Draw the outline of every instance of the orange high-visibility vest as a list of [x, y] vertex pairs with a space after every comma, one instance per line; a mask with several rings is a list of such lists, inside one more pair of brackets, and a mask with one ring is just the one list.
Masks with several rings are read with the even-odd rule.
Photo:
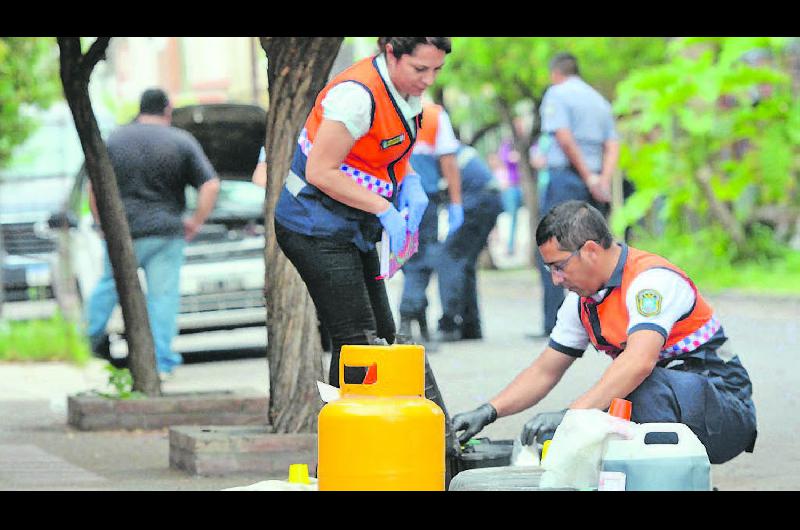
[[417, 144], [425, 144], [430, 147], [431, 151], [435, 148], [439, 124], [439, 117], [443, 109], [440, 105], [434, 104], [428, 104], [423, 107], [422, 117], [421, 120], [422, 124], [417, 137]]
[[[360, 84], [370, 93], [373, 103], [373, 111], [371, 125], [367, 133], [357, 140], [343, 162], [342, 170], [363, 186], [387, 198], [396, 197], [396, 192], [409, 168], [408, 160], [417, 132], [411, 131], [389, 90], [377, 67], [377, 56], [364, 59], [347, 68], [332, 79], [319, 94], [306, 122], [299, 141], [302, 150], [306, 156], [312, 147], [320, 124], [323, 118], [322, 102], [331, 88], [345, 81], [354, 81]], [[417, 129], [420, 126], [421, 115], [416, 117]]]
[[664, 268], [675, 271], [689, 283], [695, 294], [695, 304], [691, 311], [674, 324], [661, 351], [661, 359], [692, 351], [710, 340], [720, 327], [718, 320], [714, 317], [712, 308], [703, 298], [690, 278], [680, 269], [661, 256], [628, 247], [628, 254], [623, 268], [621, 285], [613, 290], [599, 303], [590, 297], [580, 297], [580, 317], [593, 345], [600, 351], [604, 351], [613, 358], [624, 350], [627, 342], [627, 331], [629, 320], [628, 307], [626, 303], [627, 291], [634, 279], [643, 271], [654, 268]]

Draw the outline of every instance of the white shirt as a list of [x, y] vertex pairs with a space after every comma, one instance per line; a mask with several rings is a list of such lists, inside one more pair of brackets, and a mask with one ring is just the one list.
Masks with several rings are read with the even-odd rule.
[[[652, 329], [659, 332], [666, 339], [675, 323], [692, 308], [695, 301], [695, 294], [689, 283], [676, 272], [668, 269], [655, 268], [644, 271], [635, 278], [629, 287], [626, 296], [626, 304], [629, 318], [627, 329], [628, 334], [640, 329]], [[579, 311], [580, 296], [573, 292], [569, 292], [558, 312], [556, 324], [549, 338], [552, 342], [570, 349], [582, 352], [587, 348], [590, 342], [589, 336], [582, 324]], [[597, 300], [602, 300], [609, 289], [605, 289], [593, 297]]]
[[[347, 81], [339, 84], [329, 90], [322, 102], [324, 119], [338, 121], [344, 124], [356, 141], [367, 133], [370, 127], [370, 120], [372, 113], [372, 101], [368, 92], [362, 85], [354, 82]], [[410, 96], [407, 100], [401, 96], [393, 84], [389, 75], [384, 54], [380, 54], [376, 61], [379, 73], [386, 83], [402, 114], [412, 132], [416, 135], [416, 125], [414, 118], [422, 112], [421, 98], [417, 96]]]

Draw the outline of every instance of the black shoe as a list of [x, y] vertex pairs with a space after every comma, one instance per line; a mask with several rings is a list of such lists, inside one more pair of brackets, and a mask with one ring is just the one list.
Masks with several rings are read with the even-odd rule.
[[105, 360], [111, 360], [110, 347], [110, 339], [108, 335], [104, 333], [105, 334], [90, 337], [89, 339], [92, 355]]
[[111, 357], [108, 359], [112, 366], [119, 369], [124, 368], [129, 368], [129, 356], [121, 357], [122, 358]]
[[480, 340], [483, 338], [481, 329], [479, 325], [461, 325], [461, 336], [462, 340]]
[[461, 340], [462, 338], [460, 330], [455, 329], [451, 330], [442, 330], [440, 329], [437, 334], [437, 342], [456, 342]]
[[106, 333], [95, 337], [90, 337], [90, 342], [92, 354], [95, 357], [108, 361], [116, 368], [127, 368], [129, 364], [128, 362], [129, 358], [127, 355], [121, 358], [112, 357], [110, 351], [110, 338]]

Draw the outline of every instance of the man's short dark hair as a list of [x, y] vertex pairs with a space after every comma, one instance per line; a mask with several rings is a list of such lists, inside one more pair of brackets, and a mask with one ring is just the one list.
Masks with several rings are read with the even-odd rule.
[[158, 88], [152, 88], [147, 90], [142, 94], [140, 102], [140, 114], [159, 115], [163, 115], [165, 110], [170, 104], [167, 94], [162, 90]]
[[378, 37], [378, 46], [381, 52], [385, 52], [386, 45], [391, 44], [393, 48], [393, 54], [395, 58], [400, 59], [402, 55], [407, 54], [412, 55], [418, 45], [432, 45], [448, 54], [451, 52], [451, 41], [449, 37]]
[[579, 75], [578, 63], [576, 57], [570, 53], [566, 52], [562, 52], [554, 56], [550, 62], [550, 69], [551, 71], [555, 70], [566, 76]]
[[594, 240], [604, 248], [609, 248], [613, 242], [613, 238], [603, 215], [586, 201], [572, 200], [563, 203], [551, 209], [539, 223], [536, 232], [536, 242], [539, 247], [555, 236], [561, 250], [573, 252], [579, 249], [587, 241]]

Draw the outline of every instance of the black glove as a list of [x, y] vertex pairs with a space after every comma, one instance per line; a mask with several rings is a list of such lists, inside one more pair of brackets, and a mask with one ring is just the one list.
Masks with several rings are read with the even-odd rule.
[[452, 418], [453, 432], [464, 431], [458, 438], [459, 444], [464, 444], [487, 425], [493, 422], [497, 419], [497, 411], [491, 404], [486, 403], [472, 411], [458, 414]]
[[522, 445], [531, 445], [535, 442], [541, 443], [552, 438], [557, 428], [563, 419], [567, 409], [556, 412], [540, 413], [525, 423], [520, 437]]

